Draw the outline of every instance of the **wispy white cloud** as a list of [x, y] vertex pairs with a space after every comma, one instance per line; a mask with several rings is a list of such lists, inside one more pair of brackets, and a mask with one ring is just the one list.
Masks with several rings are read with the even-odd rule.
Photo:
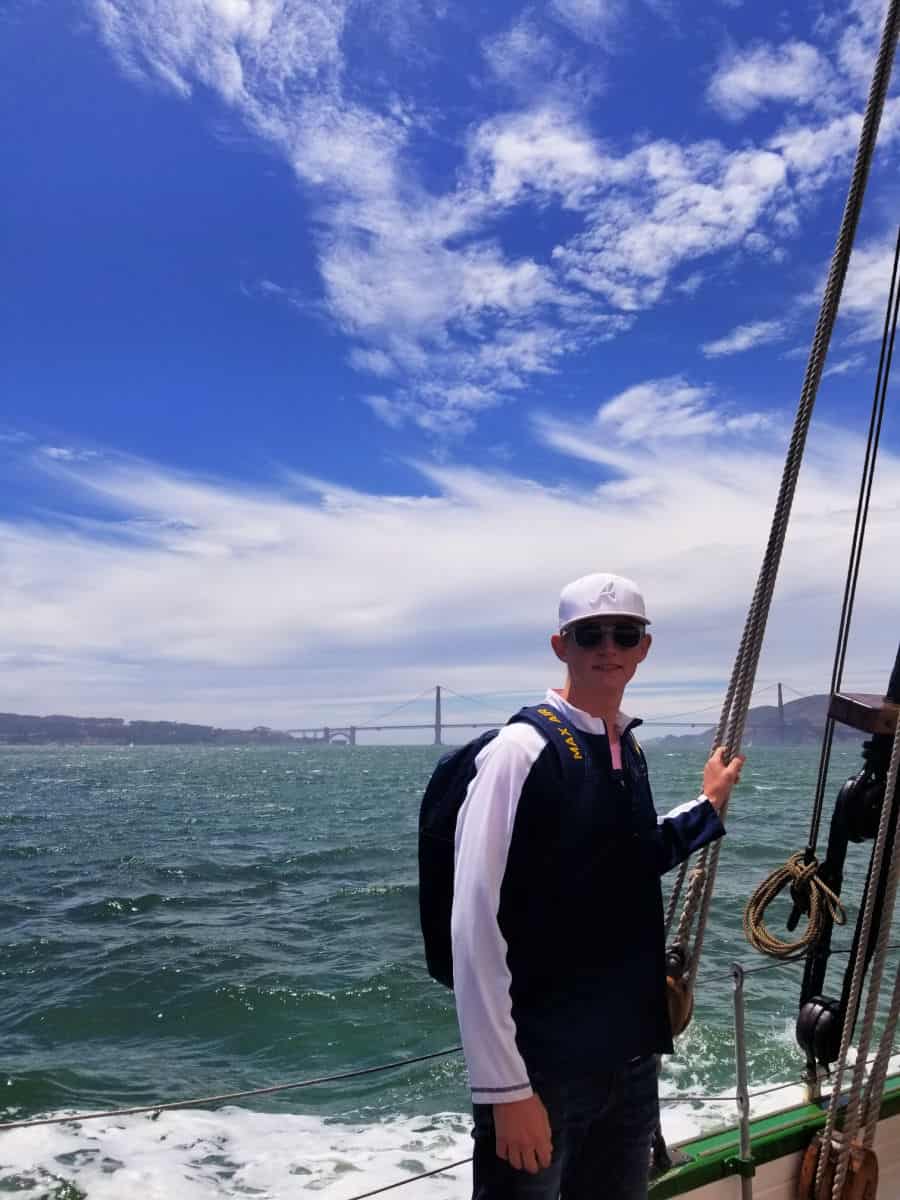
[[779, 319], [746, 323], [738, 326], [729, 333], [718, 339], [703, 344], [701, 348], [704, 355], [708, 358], [720, 357], [742, 352], [757, 346], [780, 340], [785, 334], [785, 323]]
[[805, 42], [791, 41], [778, 46], [766, 44], [756, 45], [743, 50], [730, 52], [718, 66], [710, 82], [707, 92], [708, 99], [722, 114], [735, 119], [743, 117], [768, 101], [791, 102], [821, 105], [828, 95], [831, 76], [831, 66], [817, 48]]
[[694, 295], [700, 288], [704, 280], [704, 276], [702, 272], [697, 271], [692, 273], [680, 283], [675, 286], [675, 290], [689, 296]]
[[769, 418], [761, 413], [728, 411], [724, 406], [715, 403], [712, 388], [693, 385], [680, 377], [647, 381], [633, 386], [607, 401], [598, 410], [595, 420], [596, 431], [605, 438], [612, 431], [616, 442], [622, 445], [700, 438], [712, 439], [727, 434], [757, 430], [769, 424]]
[[493, 202], [507, 206], [530, 194], [546, 200], [556, 196], [568, 208], [581, 209], [597, 191], [602, 180], [625, 174], [601, 152], [586, 125], [568, 109], [554, 104], [546, 104], [484, 121], [478, 126], [471, 140], [472, 162], [486, 192]]
[[[778, 131], [769, 141], [770, 148], [780, 154], [791, 173], [792, 184], [800, 196], [816, 191], [837, 172], [848, 167], [853, 161], [862, 124], [862, 113], [851, 111], [814, 125], [791, 124]], [[880, 134], [880, 144], [885, 147], [896, 138], [898, 109], [896, 101], [889, 101], [885, 107]]]
[[601, 42], [622, 18], [625, 7], [623, 0], [551, 0], [550, 10], [557, 19], [583, 40], [592, 43]]
[[882, 337], [894, 256], [896, 235], [892, 232], [890, 236], [868, 240], [858, 244], [852, 255], [842, 295], [840, 316], [851, 325], [850, 340], [860, 342], [876, 340]]
[[49, 445], [40, 446], [40, 452], [50, 459], [62, 462], [69, 462], [86, 461], [99, 456], [99, 452], [93, 450]]
[[555, 259], [567, 278], [628, 312], [648, 307], [660, 299], [676, 267], [738, 245], [767, 216], [786, 189], [786, 169], [781, 157], [767, 150], [727, 151], [717, 143], [700, 143], [686, 147], [658, 140], [636, 150], [614, 164], [615, 171], [629, 186], [600, 196], [588, 215], [586, 231], [555, 251]]
[[175, 4], [148, 0], [133, 5], [122, 0], [93, 0], [93, 6], [105, 40], [123, 65], [137, 75], [153, 74], [187, 97], [198, 80], [235, 103], [255, 89], [276, 98], [303, 81], [333, 82], [341, 69], [340, 43], [347, 5], [340, 0], [207, 0], [202, 3]]
[[[162, 80], [186, 98], [197, 83], [213, 88], [257, 134], [279, 147], [311, 195], [324, 310], [353, 341], [350, 365], [381, 380], [368, 402], [384, 420], [442, 433], [470, 429], [477, 412], [521, 394], [535, 377], [556, 370], [564, 356], [630, 327], [637, 313], [660, 302], [681, 268], [689, 273], [683, 289], [724, 266], [713, 257], [730, 251], [781, 257], [781, 243], [802, 229], [803, 207], [852, 153], [859, 115], [850, 110], [783, 127], [762, 144], [646, 139], [638, 146], [602, 143], [560, 81], [567, 80], [579, 94], [578, 74], [533, 12], [481, 47], [494, 78], [514, 85], [519, 107], [475, 120], [463, 137], [463, 158], [453, 179], [425, 186], [414, 147], [429, 131], [428, 121], [408, 99], [348, 80], [343, 47], [349, 21], [360, 16], [342, 0], [222, 0], [176, 5], [147, 0], [91, 0], [104, 38], [124, 69]], [[815, 70], [825, 71], [811, 45], [795, 42], [735, 52], [715, 77], [713, 89], [720, 102], [745, 112], [771, 97], [806, 102]], [[534, 203], [577, 217], [567, 238], [522, 252], [508, 251], [496, 230], [503, 217]], [[620, 5], [602, 0], [555, 0], [554, 19], [594, 43], [621, 18]], [[871, 25], [869, 0], [854, 0], [851, 16], [862, 32]], [[268, 280], [261, 289], [296, 305], [296, 293]], [[887, 137], [900, 133], [899, 106], [886, 112]]]
[[482, 53], [491, 75], [499, 83], [506, 86], [520, 99], [532, 105], [538, 97], [556, 95], [571, 102], [575, 94], [585, 98], [597, 94], [603, 88], [603, 73], [597, 61], [592, 61], [589, 67], [579, 66], [570, 54], [565, 53], [546, 29], [538, 26], [533, 14], [524, 13], [508, 28], [485, 39], [482, 45]]
[[483, 44], [482, 51], [489, 69], [497, 80], [510, 84], [517, 88], [537, 84], [542, 87], [553, 74], [559, 61], [559, 51], [549, 36], [537, 28], [534, 21], [523, 15], [508, 29], [490, 36]]
[[842, 375], [856, 372], [865, 365], [865, 357], [860, 354], [856, 354], [844, 359], [840, 360], [829, 366], [823, 371], [822, 378], [824, 379], [829, 377]]
[[396, 368], [390, 356], [382, 350], [375, 349], [367, 350], [356, 348], [351, 351], [350, 358], [351, 365], [358, 370], [365, 371], [382, 378], [393, 376], [396, 372]]
[[848, 0], [843, 11], [837, 10], [829, 16], [820, 17], [820, 27], [824, 36], [837, 42], [838, 48], [837, 54], [841, 70], [852, 85], [856, 94], [860, 99], [866, 96], [871, 77], [873, 64], [887, 7], [881, 0]]
[[[652, 599], [657, 636], [650, 685], [726, 676], [761, 556], [782, 465], [784, 433], [761, 416], [754, 429], [704, 387], [680, 379], [639, 384], [602, 404], [595, 421], [582, 427], [541, 419], [534, 427], [547, 446], [597, 465], [596, 480], [577, 487], [453, 467], [419, 466], [426, 495], [374, 495], [302, 476], [284, 476], [269, 489], [178, 475], [149, 463], [104, 458], [79, 462], [39, 459], [54, 476], [58, 524], [6, 520], [1, 527], [6, 585], [0, 605], [0, 645], [7, 708], [43, 712], [50, 693], [58, 710], [288, 726], [314, 716], [359, 716], [364, 697], [409, 696], [439, 680], [464, 692], [514, 687], [538, 692], [558, 671], [546, 646], [560, 584], [588, 570], [613, 567], [640, 579]], [[826, 677], [863, 451], [861, 438], [818, 425], [810, 438], [768, 644], [785, 678]], [[900, 580], [893, 568], [900, 525], [900, 461], [884, 446], [860, 591], [861, 639], [851, 650], [852, 670], [884, 670], [882, 629], [900, 604]]]

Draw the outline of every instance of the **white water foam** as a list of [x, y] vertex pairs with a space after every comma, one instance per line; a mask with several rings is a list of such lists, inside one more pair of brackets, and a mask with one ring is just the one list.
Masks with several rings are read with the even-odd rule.
[[[143, 1200], [205, 1200], [254, 1196], [264, 1200], [308, 1199], [345, 1200], [471, 1156], [470, 1119], [467, 1114], [445, 1113], [432, 1116], [396, 1118], [370, 1124], [352, 1124], [310, 1115], [270, 1114], [230, 1106], [214, 1111], [187, 1109], [161, 1113], [81, 1122], [75, 1112], [70, 1123], [9, 1131], [0, 1135], [0, 1192], [12, 1191], [23, 1200], [76, 1199], [82, 1193], [89, 1200], [120, 1200], [137, 1195]], [[663, 1077], [661, 1084], [663, 1132], [672, 1145], [737, 1123], [732, 1089], [697, 1100], [687, 1099], [686, 1080]], [[467, 1200], [471, 1193], [471, 1167], [466, 1164], [398, 1190], [398, 1200]], [[750, 1104], [753, 1117], [769, 1114], [804, 1102], [802, 1085], [772, 1083], [773, 1090], [755, 1096]], [[891, 1060], [891, 1075], [900, 1070], [900, 1054]]]
[[[257, 1197], [273, 1200], [316, 1194], [327, 1200], [349, 1200], [356, 1195], [471, 1156], [470, 1117], [451, 1113], [419, 1118], [399, 1118], [368, 1125], [346, 1124], [313, 1116], [258, 1113], [232, 1106], [216, 1111], [185, 1110], [79, 1123], [75, 1113], [71, 1124], [10, 1131], [0, 1137], [0, 1191], [11, 1189], [23, 1200], [45, 1200], [65, 1180], [92, 1200], [120, 1200], [131, 1195], [147, 1200], [210, 1200], [214, 1197]], [[669, 1141], [681, 1141], [713, 1128], [733, 1124], [733, 1104], [701, 1106], [681, 1102], [663, 1105], [663, 1129]], [[471, 1193], [471, 1167], [467, 1165], [412, 1184], [401, 1194], [408, 1200], [467, 1200]]]
[[[213, 1197], [260, 1197], [280, 1200], [309, 1193], [340, 1200], [469, 1156], [471, 1149], [467, 1118], [450, 1114], [418, 1119], [398, 1119], [370, 1125], [347, 1125], [311, 1116], [256, 1113], [235, 1106], [215, 1111], [179, 1110], [160, 1114], [109, 1119], [60, 1125], [10, 1131], [0, 1139], [0, 1191], [12, 1190], [24, 1200], [45, 1200], [64, 1180], [74, 1185], [91, 1200], [118, 1200], [135, 1195], [144, 1200], [209, 1200]], [[468, 1166], [414, 1185], [421, 1197], [423, 1185], [436, 1200], [461, 1200], [470, 1193]]]

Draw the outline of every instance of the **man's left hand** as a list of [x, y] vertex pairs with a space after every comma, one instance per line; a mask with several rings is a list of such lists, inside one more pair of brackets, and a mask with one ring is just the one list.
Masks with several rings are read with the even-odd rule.
[[739, 781], [741, 770], [746, 760], [745, 756], [735, 755], [729, 762], [725, 762], [725, 748], [717, 747], [705, 765], [703, 776], [703, 791], [713, 805], [717, 812], [721, 812], [727, 803], [734, 785]]

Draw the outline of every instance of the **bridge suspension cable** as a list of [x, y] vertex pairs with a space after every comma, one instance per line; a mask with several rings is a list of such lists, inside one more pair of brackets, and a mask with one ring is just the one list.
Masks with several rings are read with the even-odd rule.
[[407, 708], [426, 697], [433, 694], [433, 688], [429, 687], [419, 693], [411, 699], [396, 706], [365, 721], [354, 722], [356, 726], [367, 725], [374, 725], [402, 710]]
[[442, 685], [442, 691], [456, 698], [468, 703], [471, 703], [483, 708], [487, 708], [491, 712], [494, 719], [502, 723], [508, 719], [508, 715], [498, 717], [494, 710], [482, 700], [459, 693], [445, 685]]

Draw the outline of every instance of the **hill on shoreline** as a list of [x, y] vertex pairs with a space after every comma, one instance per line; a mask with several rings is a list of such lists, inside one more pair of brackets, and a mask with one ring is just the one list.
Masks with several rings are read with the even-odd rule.
[[[304, 740], [265, 726], [244, 730], [170, 721], [127, 721], [121, 718], [58, 715], [42, 716], [0, 713], [0, 745], [48, 745], [52, 744], [131, 745], [302, 745]], [[799, 698], [783, 705], [783, 723], [776, 705], [750, 708], [743, 745], [790, 746], [820, 744], [830, 697], [822, 694]], [[685, 749], [708, 747], [714, 734], [714, 726], [694, 733], [641, 738], [658, 749]], [[859, 741], [864, 735], [856, 730], [837, 724], [834, 735], [838, 741]]]
[[40, 716], [0, 713], [0, 745], [92, 744], [105, 745], [171, 745], [194, 744], [221, 745], [265, 745], [296, 744], [295, 738], [261, 725], [250, 730], [226, 729], [196, 724], [164, 721], [126, 721], [120, 718], [97, 718], [60, 715]]
[[[821, 744], [830, 698], [826, 693], [799, 698], [783, 705], [783, 723], [777, 705], [758, 706], [749, 710], [743, 741], [743, 746], [800, 746]], [[648, 744], [652, 739], [653, 748], [684, 749], [696, 747], [708, 748], [715, 732], [715, 725], [703, 731], [679, 736], [668, 735], [647, 740]], [[840, 724], [835, 724], [835, 740], [844, 742], [859, 741], [866, 736], [862, 732]]]

